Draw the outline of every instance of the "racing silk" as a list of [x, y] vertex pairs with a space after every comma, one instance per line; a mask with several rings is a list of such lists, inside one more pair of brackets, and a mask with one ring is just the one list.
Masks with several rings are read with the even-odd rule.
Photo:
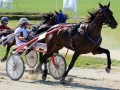
[[10, 29], [10, 28], [4, 25], [0, 25], [0, 31], [2, 31], [6, 29], [6, 30]]
[[[4, 25], [0, 25], [0, 41], [5, 38], [7, 30], [10, 29], [10, 28]], [[1, 32], [2, 32], [4, 31], [4, 33], [2, 35]]]
[[[19, 36], [26, 38], [27, 38], [27, 37], [30, 32], [30, 31], [31, 30], [27, 29], [20, 27], [19, 27], [15, 30], [14, 34], [15, 32], [15, 35], [16, 45], [19, 46], [25, 43], [25, 42], [18, 39], [18, 35]], [[22, 36], [21, 34], [22, 32]]]

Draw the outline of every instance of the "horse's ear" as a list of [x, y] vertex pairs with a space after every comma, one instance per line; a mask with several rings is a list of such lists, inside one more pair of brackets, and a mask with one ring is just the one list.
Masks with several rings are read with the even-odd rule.
[[60, 10], [58, 11], [62, 13], [62, 10]]
[[57, 15], [59, 13], [55, 10], [54, 10]]
[[99, 3], [100, 8], [103, 8], [103, 5]]
[[110, 5], [110, 0], [107, 6], [109, 9]]
[[89, 16], [93, 16], [93, 15], [89, 10], [88, 13], [91, 15]]

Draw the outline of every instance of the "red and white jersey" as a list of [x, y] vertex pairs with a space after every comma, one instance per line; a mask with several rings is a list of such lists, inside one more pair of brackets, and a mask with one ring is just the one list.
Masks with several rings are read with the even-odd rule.
[[0, 31], [6, 30], [10, 29], [10, 28], [4, 25], [0, 25]]

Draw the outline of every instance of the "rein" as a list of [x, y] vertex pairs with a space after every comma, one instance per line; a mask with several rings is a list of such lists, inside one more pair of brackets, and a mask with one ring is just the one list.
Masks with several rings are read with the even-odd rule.
[[97, 44], [99, 43], [102, 38], [101, 36], [96, 40], [98, 41], [94, 41], [90, 36], [87, 30], [84, 30], [86, 36], [92, 43]]

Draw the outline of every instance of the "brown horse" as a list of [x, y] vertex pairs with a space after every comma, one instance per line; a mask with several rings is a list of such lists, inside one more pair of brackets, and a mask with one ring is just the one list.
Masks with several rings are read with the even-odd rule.
[[[45, 80], [47, 75], [47, 72], [46, 63], [48, 58], [53, 55], [53, 53], [57, 52], [58, 51], [64, 47], [65, 47], [74, 51], [74, 53], [71, 61], [67, 71], [64, 74], [61, 80], [61, 83], [64, 83], [65, 79], [65, 78], [70, 70], [71, 69], [72, 69], [76, 61], [79, 56], [79, 55], [84, 54], [90, 53], [90, 52], [95, 55], [96, 54], [100, 54], [105, 53], [107, 56], [107, 66], [105, 70], [108, 72], [110, 72], [111, 67], [111, 63], [110, 52], [108, 49], [103, 49], [105, 48], [100, 47], [102, 41], [101, 32], [103, 24], [105, 24], [114, 29], [116, 28], [118, 24], [114, 18], [113, 16], [113, 12], [109, 9], [110, 3], [109, 1], [109, 4], [104, 6], [103, 5], [99, 3], [100, 8], [96, 11], [94, 12], [90, 12], [91, 17], [88, 18], [88, 22], [84, 22], [84, 24], [77, 24], [73, 26], [66, 26], [65, 28], [59, 29], [57, 33], [52, 33], [47, 35], [46, 38], [47, 47], [47, 51], [44, 55], [42, 59], [42, 62], [38, 66], [39, 69], [41, 65], [43, 63], [45, 64], [45, 68], [44, 70], [42, 79]], [[84, 27], [85, 26], [87, 27]]]

